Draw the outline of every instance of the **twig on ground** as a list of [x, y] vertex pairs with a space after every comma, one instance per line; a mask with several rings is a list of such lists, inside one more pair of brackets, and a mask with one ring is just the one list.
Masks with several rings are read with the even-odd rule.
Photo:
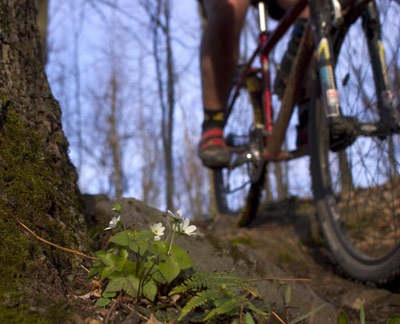
[[81, 252], [67, 248], [61, 246], [46, 240], [42, 238], [35, 233], [18, 219], [15, 220], [27, 231], [34, 237], [38, 240], [46, 244], [56, 248], [65, 252], [77, 255], [81, 257], [97, 261], [99, 260], [99, 258], [87, 255]]

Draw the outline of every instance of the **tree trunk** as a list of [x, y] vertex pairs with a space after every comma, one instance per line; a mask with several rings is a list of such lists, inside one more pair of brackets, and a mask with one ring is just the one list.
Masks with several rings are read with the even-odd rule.
[[6, 1], [0, 0], [0, 7], [0, 101], [1, 105], [0, 116], [0, 270], [0, 322], [5, 323], [11, 318], [16, 320], [20, 318], [26, 320], [32, 316], [48, 318], [53, 322], [65, 322], [61, 317], [65, 315], [65, 308], [57, 307], [57, 314], [47, 312], [52, 306], [62, 301], [69, 287], [66, 276], [76, 275], [81, 258], [58, 250], [38, 241], [19, 224], [18, 220], [43, 238], [62, 246], [78, 250], [84, 249], [85, 239], [85, 230], [77, 187], [77, 174], [67, 155], [68, 143], [61, 128], [61, 112], [57, 102], [52, 95], [44, 71], [44, 66], [41, 58], [39, 34], [36, 25], [36, 15], [33, 1], [20, 0]]
[[43, 61], [45, 65], [47, 61], [47, 36], [48, 14], [48, 0], [35, 0], [35, 4], [37, 12], [37, 24], [40, 36], [41, 50]]
[[[162, 130], [162, 138], [166, 179], [166, 205], [169, 210], [174, 210], [174, 170], [173, 147], [173, 132], [174, 126], [173, 119], [175, 107], [175, 76], [172, 47], [170, 23], [170, 2], [163, 0], [158, 0], [155, 5], [155, 15], [152, 17], [153, 21], [153, 54], [155, 59], [156, 69], [156, 75], [161, 106], [162, 114], [161, 126]], [[147, 3], [147, 11], [150, 7], [150, 2]], [[166, 90], [164, 83], [166, 83]]]

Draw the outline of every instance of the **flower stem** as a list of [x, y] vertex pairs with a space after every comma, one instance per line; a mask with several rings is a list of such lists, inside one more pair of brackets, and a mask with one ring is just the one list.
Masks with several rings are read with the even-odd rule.
[[168, 257], [171, 253], [171, 250], [174, 242], [175, 236], [175, 230], [174, 232], [173, 230], [172, 235], [169, 246], [169, 248], [167, 253]]

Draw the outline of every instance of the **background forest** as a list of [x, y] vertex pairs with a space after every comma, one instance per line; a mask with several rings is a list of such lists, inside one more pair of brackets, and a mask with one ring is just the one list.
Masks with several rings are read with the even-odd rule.
[[[79, 173], [79, 183], [82, 193], [105, 193], [111, 197], [129, 196], [138, 198], [151, 205], [161, 209], [181, 208], [196, 218], [208, 212], [208, 183], [207, 170], [202, 167], [196, 153], [202, 116], [198, 56], [202, 24], [197, 1], [138, 0], [134, 1], [121, 0], [111, 1], [70, 0], [70, 1], [49, 1], [47, 36], [47, 62], [46, 69], [53, 93], [60, 103], [63, 113], [63, 126], [70, 143], [70, 156]], [[308, 181], [308, 167], [304, 166], [303, 171], [290, 184], [291, 193], [307, 195], [309, 190], [302, 182]], [[244, 49], [252, 48], [257, 35], [254, 31], [255, 20], [249, 11], [249, 23], [244, 30]], [[288, 194], [286, 168], [284, 174], [279, 177], [284, 185], [280, 190], [279, 196]], [[276, 184], [271, 191], [276, 195]]]
[[[202, 166], [196, 154], [202, 116], [198, 57], [202, 26], [202, 21], [197, 1], [159, 0], [70, 0], [66, 1], [49, 1], [48, 12], [46, 70], [53, 93], [60, 103], [63, 114], [63, 127], [70, 144], [70, 156], [78, 171], [80, 188], [83, 193], [105, 193], [111, 198], [124, 196], [137, 198], [150, 205], [164, 210], [182, 208], [195, 219], [208, 213], [208, 172]], [[266, 199], [281, 199], [291, 195], [310, 196], [310, 188], [308, 158], [282, 164], [269, 165]], [[242, 51], [244, 56], [254, 47], [257, 36], [254, 13], [250, 9], [242, 37]], [[273, 54], [272, 63], [279, 62], [288, 41], [286, 37]], [[400, 41], [399, 36], [394, 34], [389, 56], [396, 57]], [[294, 133], [297, 120], [293, 117], [290, 132]], [[286, 145], [293, 146], [295, 139], [293, 135]], [[382, 0], [383, 9], [391, 0]], [[270, 20], [270, 29], [274, 28], [275, 21]], [[397, 72], [400, 62], [393, 62]], [[394, 78], [399, 79], [399, 73], [394, 72]]]

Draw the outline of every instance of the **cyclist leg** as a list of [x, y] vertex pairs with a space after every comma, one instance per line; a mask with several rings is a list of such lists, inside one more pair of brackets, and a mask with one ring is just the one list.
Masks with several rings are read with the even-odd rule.
[[236, 67], [239, 51], [239, 40], [240, 32], [249, 4], [249, 0], [203, 0], [203, 4], [207, 20], [207, 24], [204, 31], [201, 44], [200, 61], [202, 85], [202, 98], [204, 110], [204, 120], [202, 126], [202, 136], [199, 146], [199, 155], [204, 165], [208, 167], [215, 168], [222, 167], [228, 165], [230, 158], [230, 154], [223, 137], [224, 117], [223, 113], [226, 104]]

